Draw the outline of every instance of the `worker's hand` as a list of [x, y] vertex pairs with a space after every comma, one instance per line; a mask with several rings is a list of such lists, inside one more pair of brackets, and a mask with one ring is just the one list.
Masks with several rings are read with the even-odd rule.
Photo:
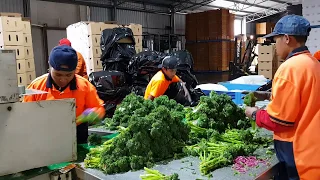
[[[254, 96], [258, 99], [256, 100], [259, 101], [269, 100], [270, 98], [271, 93], [270, 92], [260, 91], [255, 91], [253, 92]], [[242, 92], [242, 94], [248, 94], [251, 92], [249, 91], [246, 91]]]
[[78, 116], [76, 121], [77, 125], [84, 123], [90, 123], [94, 124], [102, 120], [105, 114], [103, 108], [88, 108], [79, 116]]
[[251, 118], [252, 117], [252, 113], [255, 111], [259, 110], [259, 108], [257, 107], [246, 107], [245, 109], [245, 113], [248, 118]]

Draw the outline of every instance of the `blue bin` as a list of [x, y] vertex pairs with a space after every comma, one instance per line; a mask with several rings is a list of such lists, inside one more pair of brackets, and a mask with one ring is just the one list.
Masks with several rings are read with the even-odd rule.
[[[228, 90], [229, 91], [216, 91], [218, 95], [219, 94], [226, 94], [231, 97], [234, 103], [238, 105], [242, 105], [243, 104], [243, 100], [242, 98], [244, 95], [239, 92], [232, 92], [232, 90], [239, 90], [254, 91], [260, 87], [260, 85], [244, 84], [232, 84], [228, 82], [222, 82], [218, 84], [225, 86]], [[209, 95], [211, 91], [209, 90], [201, 90], [205, 93], [204, 94], [208, 96]]]

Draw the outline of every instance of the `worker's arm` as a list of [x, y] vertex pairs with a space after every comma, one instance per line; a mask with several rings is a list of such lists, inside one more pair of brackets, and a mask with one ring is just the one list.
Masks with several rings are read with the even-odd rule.
[[269, 130], [276, 132], [280, 132], [293, 127], [297, 118], [299, 112], [300, 102], [300, 95], [295, 85], [281, 78], [276, 78], [273, 83], [271, 101], [267, 108], [267, 111], [262, 110], [258, 110], [256, 116], [256, 121], [258, 126], [263, 127]]
[[82, 124], [80, 123], [90, 122], [94, 123], [103, 119], [105, 115], [105, 112], [104, 103], [99, 97], [95, 88], [92, 84], [88, 82], [88, 90], [85, 97], [85, 106], [86, 110], [78, 117], [77, 118], [77, 125]]
[[148, 99], [153, 101], [155, 97], [151, 95], [150, 96], [149, 94]]
[[173, 83], [179, 82], [183, 82], [182, 81], [176, 74], [172, 80]]
[[[26, 95], [28, 96], [24, 96], [23, 101], [24, 102], [32, 102], [36, 101], [35, 95]], [[34, 89], [33, 84], [31, 84], [25, 89]]]

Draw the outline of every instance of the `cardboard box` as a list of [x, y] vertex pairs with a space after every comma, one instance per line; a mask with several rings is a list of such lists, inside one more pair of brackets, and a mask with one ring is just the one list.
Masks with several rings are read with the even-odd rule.
[[22, 21], [23, 29], [24, 30], [22, 30], [24, 34], [31, 34], [31, 25], [30, 21]]
[[27, 74], [27, 84], [30, 84], [35, 78], [36, 80], [36, 75], [35, 71], [33, 71], [25, 73]]
[[142, 36], [134, 36], [135, 42], [135, 46], [142, 46]]
[[90, 61], [92, 65], [91, 68], [92, 66], [93, 70], [98, 69], [103, 69], [102, 62], [100, 59], [101, 58], [95, 58], [91, 59], [90, 57]]
[[257, 23], [256, 26], [256, 34], [260, 35], [264, 35], [268, 34], [272, 32], [275, 25], [275, 23], [268, 22], [264, 22], [262, 23]]
[[17, 74], [18, 84], [19, 85], [27, 86], [28, 84], [28, 77], [27, 73], [20, 73], [22, 74]]
[[89, 22], [88, 24], [87, 22], [88, 28], [88, 34], [93, 35], [101, 35], [102, 29], [102, 24], [104, 23], [93, 22]]
[[258, 60], [261, 61], [274, 61], [276, 57], [275, 45], [271, 44], [272, 45], [259, 45], [258, 48]]
[[94, 47], [100, 47], [100, 45], [101, 35], [89, 35], [88, 39], [89, 37], [89, 46]]
[[30, 34], [23, 34], [24, 36], [24, 46], [28, 47], [32, 47], [33, 46], [32, 41], [32, 35]]
[[25, 52], [24, 46], [1, 46], [0, 49], [7, 50], [15, 50], [16, 52], [16, 58], [17, 60], [24, 59], [25, 59], [25, 54], [24, 50]]
[[95, 58], [100, 58], [102, 53], [100, 47], [89, 47], [90, 56], [88, 57]]
[[0, 48], [2, 48], [1, 46], [23, 46], [24, 44], [23, 35], [22, 31], [18, 32], [12, 32], [0, 31], [0, 44]]
[[266, 78], [270, 80], [273, 79], [274, 73], [275, 75], [275, 70], [271, 69], [260, 69], [259, 67], [258, 74], [261, 75], [262, 75]]
[[32, 46], [28, 47], [24, 46], [26, 47], [24, 47], [25, 59], [33, 59], [34, 58], [33, 47]]
[[130, 28], [132, 31], [134, 36], [142, 36], [142, 25], [138, 24], [134, 24], [132, 23], [126, 26], [126, 27]]
[[276, 66], [274, 64], [278, 62], [276, 61], [269, 61], [259, 60], [258, 64], [258, 68], [261, 69], [272, 69]]
[[0, 32], [18, 32], [23, 30], [23, 24], [21, 18], [22, 17], [12, 17], [4, 16], [0, 16]]
[[143, 49], [142, 45], [138, 46], [135, 46], [136, 53], [139, 53], [143, 51]]
[[121, 26], [117, 24], [113, 24], [103, 23], [101, 24], [100, 35], [102, 31], [106, 29], [111, 29], [120, 27]]

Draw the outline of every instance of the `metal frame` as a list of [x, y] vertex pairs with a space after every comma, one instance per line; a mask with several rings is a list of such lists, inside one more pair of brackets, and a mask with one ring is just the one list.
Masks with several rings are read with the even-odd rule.
[[[216, 0], [115, 0], [55, 0], [40, 0], [43, 1], [48, 1], [62, 3], [76, 4], [94, 7], [98, 7], [114, 9], [118, 9], [136, 11], [151, 13], [169, 15], [171, 16], [173, 11], [176, 13], [183, 13], [187, 11], [193, 11], [198, 9], [204, 7], [215, 9], [225, 8], [224, 7], [210, 4]], [[249, 21], [251, 22], [251, 19], [255, 19], [256, 17], [261, 18], [277, 13], [282, 12], [283, 8], [274, 7], [270, 7], [259, 5], [264, 2], [269, 1], [280, 3], [281, 5], [285, 4], [289, 4], [282, 0], [264, 0], [258, 3], [253, 3], [246, 0], [227, 0], [225, 1], [234, 3], [234, 5], [226, 9], [233, 11], [246, 13]], [[145, 5], [142, 7], [144, 8], [139, 8], [123, 6], [128, 2], [131, 2]], [[160, 11], [145, 7], [146, 5], [150, 5], [167, 8], [167, 10]], [[258, 13], [250, 11], [245, 10], [250, 7], [255, 7], [264, 9], [264, 11]], [[267, 12], [271, 10], [271, 13]]]
[[[246, 20], [246, 23], [252, 22], [257, 20], [260, 19], [276, 14], [280, 12], [286, 11], [287, 10], [287, 6], [291, 4], [287, 3], [282, 3], [284, 4], [280, 4], [271, 8], [266, 9], [261, 12], [258, 12], [245, 16]], [[273, 9], [277, 9], [278, 10], [273, 10]]]

